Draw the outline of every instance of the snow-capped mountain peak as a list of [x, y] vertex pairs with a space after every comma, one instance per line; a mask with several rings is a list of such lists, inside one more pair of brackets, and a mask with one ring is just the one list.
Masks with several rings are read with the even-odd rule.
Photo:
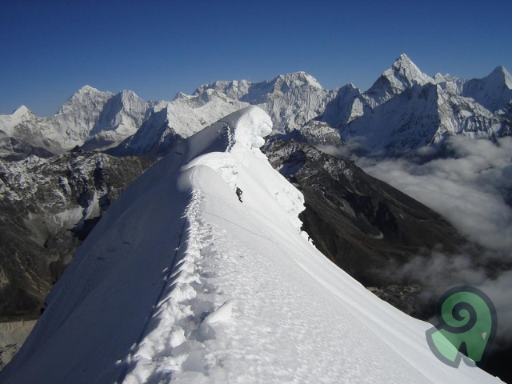
[[11, 135], [13, 128], [22, 123], [35, 117], [33, 114], [26, 106], [23, 105], [18, 108], [10, 115], [0, 115], [0, 130], [5, 132], [6, 134]]
[[94, 87], [93, 87], [89, 85], [84, 85], [83, 87], [79, 89], [76, 93], [96, 93], [100, 92], [99, 90]]
[[489, 110], [501, 114], [511, 113], [512, 109], [512, 75], [502, 66], [498, 66], [487, 76], [481, 79], [461, 80], [458, 81], [462, 96], [470, 97]]
[[223, 81], [202, 85], [193, 94], [198, 95], [209, 89], [214, 89], [232, 99], [258, 106], [271, 115], [274, 121], [275, 132], [283, 133], [304, 126], [307, 122], [316, 117], [324, 110], [325, 104], [334, 92], [323, 89], [314, 77], [305, 72], [301, 71], [278, 76], [273, 79], [255, 83], [245, 80], [228, 82]]
[[82, 110], [86, 109], [92, 113], [94, 109], [98, 115], [103, 106], [109, 98], [115, 95], [110, 92], [102, 92], [90, 86], [86, 85], [73, 94], [58, 111], [57, 115], [65, 115], [73, 112], [70, 111], [75, 111], [78, 113]]
[[395, 77], [400, 78], [407, 80], [412, 84], [418, 84], [423, 85], [430, 82], [433, 82], [432, 78], [431, 78], [423, 73], [421, 71], [410, 59], [406, 54], [401, 54], [397, 60], [393, 64], [390, 70], [383, 73], [387, 74], [391, 74], [391, 72]]
[[324, 88], [320, 84], [314, 77], [307, 73], [303, 71], [298, 72], [282, 75], [281, 75], [275, 79], [275, 83], [279, 83], [284, 82], [290, 87], [294, 86], [297, 87], [307, 86], [321, 90]]
[[391, 68], [385, 71], [366, 93], [370, 99], [369, 101], [372, 106], [376, 106], [385, 102], [395, 95], [401, 93], [406, 89], [416, 85], [424, 85], [428, 83], [435, 83], [434, 79], [421, 72], [417, 66], [411, 61], [407, 55], [401, 54], [398, 59], [396, 59]]
[[33, 113], [24, 105], [23, 105], [16, 109], [12, 115], [13, 116], [20, 117], [25, 115]]
[[512, 89], [512, 75], [507, 71], [505, 67], [501, 66], [497, 66], [485, 79], [488, 81], [496, 82], [498, 86], [502, 84], [504, 84], [508, 89]]

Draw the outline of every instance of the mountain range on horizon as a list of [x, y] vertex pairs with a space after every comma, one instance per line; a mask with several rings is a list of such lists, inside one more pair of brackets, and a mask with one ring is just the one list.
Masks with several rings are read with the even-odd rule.
[[440, 146], [449, 136], [456, 135], [493, 140], [497, 137], [508, 136], [512, 131], [512, 75], [503, 67], [499, 66], [483, 79], [461, 79], [440, 73], [431, 78], [424, 73], [403, 53], [375, 82], [367, 91], [363, 92], [351, 84], [332, 90], [326, 90], [310, 75], [304, 72], [281, 75], [271, 80], [254, 83], [245, 80], [221, 81], [199, 86], [191, 96], [179, 92], [172, 101], [144, 101], [131, 91], [123, 91], [116, 94], [85, 86], [78, 91], [51, 117], [37, 117], [23, 105], [11, 115], [0, 115], [0, 157], [8, 159], [20, 159], [32, 154], [44, 157], [63, 153], [77, 146], [85, 150], [104, 151], [119, 156], [138, 155], [156, 158], [162, 155], [178, 141], [191, 135], [230, 113], [249, 105], [259, 106], [269, 114], [275, 123], [273, 134], [285, 135], [298, 134], [310, 144], [349, 148], [357, 153], [374, 156], [395, 156], [426, 146]]

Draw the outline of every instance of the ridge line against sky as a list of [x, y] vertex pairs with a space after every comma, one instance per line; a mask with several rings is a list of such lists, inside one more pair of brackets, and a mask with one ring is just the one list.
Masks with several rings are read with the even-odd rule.
[[192, 93], [199, 85], [220, 80], [238, 80], [261, 81], [271, 79], [281, 74], [304, 71], [315, 77], [325, 89], [334, 89], [350, 82], [365, 91], [401, 53], [406, 53], [424, 73], [433, 76], [438, 72], [464, 78], [482, 78], [500, 65], [512, 71], [512, 28], [507, 18], [512, 12], [512, 2], [505, 0], [475, 1], [429, 1], [415, 2], [400, 0], [382, 2], [374, 0], [364, 2], [338, 1], [284, 0], [280, 1], [260, 0], [256, 2], [228, 0], [161, 0], [63, 1], [5, 0], [0, 3], [0, 45], [4, 54], [0, 64], [0, 114], [9, 114], [23, 104], [39, 116], [51, 116], [75, 92], [86, 84], [103, 91], [131, 90], [145, 100], [171, 100], [177, 92]]

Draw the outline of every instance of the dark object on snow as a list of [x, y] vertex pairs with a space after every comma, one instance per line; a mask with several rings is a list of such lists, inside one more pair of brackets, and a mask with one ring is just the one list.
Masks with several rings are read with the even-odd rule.
[[238, 197], [240, 202], [242, 202], [242, 197], [243, 191], [238, 187], [237, 186], [236, 193]]
[[76, 146], [69, 151], [69, 152], [74, 153], [82, 153], [85, 151], [78, 145], [76, 145]]

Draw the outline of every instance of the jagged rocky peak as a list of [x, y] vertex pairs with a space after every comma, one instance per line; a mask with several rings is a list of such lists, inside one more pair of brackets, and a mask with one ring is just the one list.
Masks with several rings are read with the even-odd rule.
[[398, 78], [409, 82], [409, 85], [418, 84], [423, 85], [427, 83], [432, 83], [434, 80], [422, 72], [420, 70], [409, 58], [406, 54], [401, 54], [397, 60], [393, 63], [392, 68], [384, 72], [384, 75], [392, 75]]
[[114, 109], [112, 112], [116, 113], [123, 112], [130, 115], [130, 117], [136, 120], [136, 124], [138, 125], [142, 124], [142, 119], [145, 113], [148, 108], [148, 103], [147, 103], [132, 91], [128, 90], [123, 90], [111, 98], [109, 101], [112, 100], [112, 106]]
[[495, 80], [495, 81], [504, 83], [505, 85], [508, 89], [512, 89], [512, 75], [507, 71], [505, 67], [501, 66], [497, 66], [484, 80]]
[[224, 93], [227, 96], [233, 99], [240, 99], [249, 92], [249, 89], [252, 83], [246, 80], [235, 80], [231, 81], [217, 81], [212, 83], [204, 84], [200, 86], [194, 91], [193, 96], [202, 94], [207, 90], [213, 90]]
[[424, 85], [428, 83], [435, 83], [435, 80], [420, 71], [420, 69], [411, 61], [407, 55], [401, 54], [397, 60], [396, 59], [391, 68], [385, 71], [366, 93], [368, 95], [370, 104], [373, 106], [379, 105], [388, 100], [394, 95], [398, 94], [415, 85]]
[[96, 109], [101, 109], [108, 99], [115, 95], [110, 92], [103, 92], [99, 90], [88, 85], [86, 85], [73, 94], [63, 105], [59, 110], [57, 114], [58, 115], [66, 114], [72, 110], [79, 110], [84, 108], [84, 107], [88, 108], [92, 107]]
[[436, 84], [442, 83], [443, 82], [447, 80], [448, 73], [447, 75], [443, 75], [440, 73], [436, 73], [435, 77], [434, 75], [434, 80]]
[[182, 105], [187, 106], [191, 108], [198, 108], [202, 107], [211, 102], [219, 102], [219, 101], [228, 103], [233, 102], [234, 98], [229, 96], [224, 93], [222, 89], [219, 89], [216, 87], [212, 88], [205, 88], [200, 92], [192, 95], [188, 95], [181, 93], [177, 94], [171, 103], [177, 107], [181, 104]]
[[510, 113], [512, 110], [512, 77], [508, 71], [502, 66], [498, 66], [487, 76], [481, 79], [474, 79], [461, 81], [462, 87], [462, 96], [468, 97], [472, 98], [486, 108], [493, 112], [497, 112], [501, 114]]
[[434, 82], [442, 89], [448, 92], [448, 94], [455, 95], [461, 95], [463, 86], [465, 80], [454, 77], [448, 74], [443, 75], [438, 72], [434, 77]]
[[26, 106], [23, 105], [18, 108], [10, 115], [0, 115], [0, 129], [9, 134], [11, 133], [11, 129], [18, 124], [22, 122], [30, 119], [35, 117], [33, 114]]
[[365, 108], [368, 107], [366, 100], [359, 89], [355, 87], [351, 82], [335, 91], [335, 97], [327, 102], [323, 115], [321, 116], [321, 120], [327, 122], [333, 127], [342, 127], [359, 117], [363, 116]]
[[100, 101], [100, 100], [104, 102], [113, 96], [114, 96], [114, 93], [106, 91], [106, 92], [101, 91], [89, 85], [85, 85], [72, 95], [61, 108], [59, 112], [63, 111], [67, 105], [68, 106], [78, 104], [86, 104], [91, 102]]
[[280, 75], [273, 79], [255, 83], [245, 80], [221, 81], [202, 85], [196, 89], [193, 95], [198, 95], [210, 90], [214, 90], [223, 93], [230, 98], [245, 101], [247, 97], [254, 98], [254, 94], [269, 93], [279, 92], [284, 93], [288, 92], [291, 88], [300, 88], [304, 86], [319, 90], [324, 89], [314, 77], [303, 71]]
[[128, 104], [137, 103], [141, 103], [139, 102], [145, 103], [136, 93], [130, 90], [124, 90], [118, 93], [118, 95], [125, 105]]
[[13, 113], [13, 116], [20, 117], [32, 114], [32, 113], [25, 105], [21, 105], [20, 107], [16, 109]]
[[[178, 92], [172, 100], [172, 101], [181, 100], [187, 100], [191, 98], [192, 96], [186, 94], [180, 91], [181, 92]], [[198, 92], [197, 89], [194, 93]]]
[[458, 78], [454, 77], [447, 73], [448, 74], [442, 75], [441, 73], [437, 73], [434, 77], [434, 82], [437, 84], [445, 82], [455, 82], [459, 80]]
[[77, 91], [76, 94], [83, 94], [92, 93], [96, 93], [100, 92], [99, 90], [93, 87], [88, 85], [85, 85]]
[[298, 87], [307, 86], [321, 90], [324, 88], [320, 84], [314, 77], [303, 71], [298, 72], [292, 73], [278, 76], [278, 77], [274, 79], [274, 83], [286, 83], [290, 88], [293, 86]]

